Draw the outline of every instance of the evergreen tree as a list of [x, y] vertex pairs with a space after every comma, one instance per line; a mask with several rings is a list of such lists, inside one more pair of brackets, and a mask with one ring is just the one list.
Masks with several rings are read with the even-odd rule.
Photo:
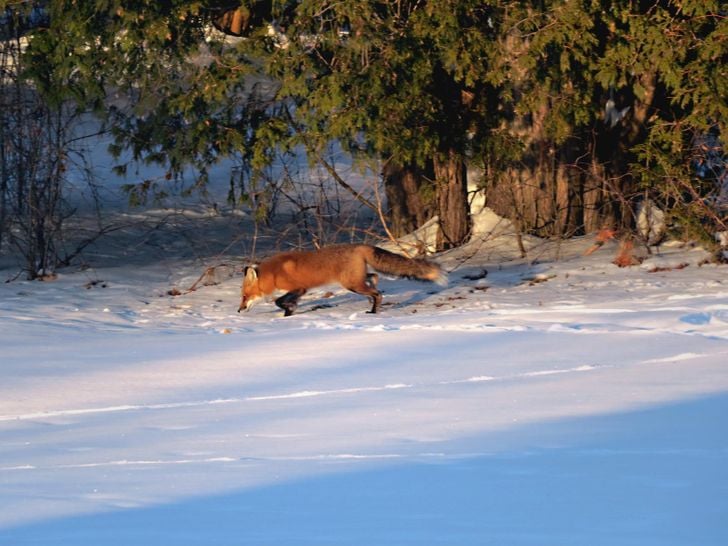
[[[362, 1], [336, 2], [321, 1], [301, 2], [284, 22], [287, 41], [286, 47], [250, 53], [251, 58], [265, 59], [265, 72], [281, 84], [279, 98], [287, 102], [296, 137], [313, 155], [319, 154], [333, 138], [354, 155], [381, 157], [388, 166], [405, 177], [414, 173], [416, 180], [408, 193], [417, 193], [419, 205], [439, 216], [441, 249], [465, 243], [469, 229], [465, 164], [474, 144], [469, 138], [475, 128], [483, 129], [493, 124], [494, 112], [488, 108], [490, 86], [482, 76], [486, 74], [495, 39], [495, 8], [488, 2], [463, 0], [434, 2], [392, 0], [376, 2]], [[431, 173], [432, 179], [423, 184], [421, 173]], [[425, 220], [421, 210], [418, 222]]]
[[[320, 159], [326, 146], [336, 140], [358, 158], [382, 157], [388, 164], [406, 165], [433, 173], [425, 185], [418, 181], [422, 207], [440, 216], [442, 248], [464, 243], [469, 231], [464, 160], [472, 145], [467, 136], [473, 127], [482, 125], [486, 95], [479, 92], [485, 85], [474, 78], [473, 64], [486, 63], [495, 30], [488, 2], [449, 2], [388, 1], [243, 3], [243, 20], [252, 20], [255, 10], [268, 10], [286, 34], [271, 37], [269, 24], [247, 24], [247, 39], [230, 48], [214, 43], [203, 46], [205, 25], [233, 6], [210, 2], [83, 2], [60, 0], [52, 3], [52, 28], [33, 47], [34, 61], [54, 68], [39, 70], [39, 83], [51, 95], [59, 90], [101, 110], [109, 90], [126, 92], [133, 100], [133, 108], [114, 111], [111, 125], [121, 147], [132, 147], [136, 157], [167, 160], [173, 171], [192, 161], [202, 169], [221, 156], [240, 153], [253, 173], [271, 159], [274, 150], [304, 146], [311, 159]], [[422, 210], [417, 223], [428, 219]]]
[[[519, 220], [524, 229], [549, 236], [590, 231], [605, 226], [633, 228], [635, 206], [647, 197], [685, 218], [700, 216], [705, 229], [725, 228], [725, 208], [707, 206], [706, 197], [725, 188], [726, 167], [724, 147], [728, 102], [726, 59], [728, 55], [728, 26], [726, 4], [717, 1], [625, 0], [606, 2], [595, 0], [561, 0], [549, 2], [510, 2], [501, 39], [503, 67], [507, 76], [515, 119], [509, 130], [524, 149], [509, 166], [491, 178], [490, 200], [503, 213]], [[701, 179], [696, 164], [709, 166]], [[710, 141], [710, 158], [700, 147]], [[679, 228], [687, 220], [676, 218]]]
[[[727, 25], [725, 3], [715, 0], [552, 0], [548, 1], [468, 0], [295, 1], [152, 0], [53, 0], [50, 29], [34, 37], [30, 52], [38, 85], [51, 99], [62, 94], [108, 114], [120, 149], [130, 147], [138, 158], [167, 161], [171, 174], [194, 162], [204, 174], [211, 163], [231, 154], [240, 157], [251, 176], [271, 162], [276, 151], [303, 147], [313, 161], [320, 161], [327, 146], [337, 141], [357, 159], [381, 158], [395, 215], [402, 230], [417, 227], [435, 213], [440, 218], [440, 248], [462, 244], [469, 233], [464, 165], [469, 161], [483, 165], [489, 204], [527, 230], [544, 235], [578, 234], [608, 225], [631, 227], [636, 203], [647, 196], [676, 212], [681, 226], [699, 225], [704, 233], [725, 224], [725, 152]], [[233, 46], [208, 38], [211, 22], [246, 37]], [[108, 92], [122, 93], [129, 101], [109, 111]]]

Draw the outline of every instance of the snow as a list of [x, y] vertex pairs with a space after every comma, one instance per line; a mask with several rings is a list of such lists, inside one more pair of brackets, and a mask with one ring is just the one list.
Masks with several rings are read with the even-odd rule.
[[[528, 258], [518, 258], [512, 229], [486, 209], [480, 212], [476, 241], [435, 258], [450, 272], [448, 287], [382, 278], [383, 313], [370, 316], [366, 299], [329, 286], [305, 296], [296, 315], [286, 318], [270, 303], [238, 315], [240, 273], [228, 268], [220, 283], [172, 298], [168, 290], [189, 288], [205, 269], [176, 246], [120, 256], [113, 245], [97, 249], [100, 265], [90, 270], [64, 269], [55, 282], [33, 283], [18, 280], [0, 285], [0, 544], [17, 545], [341, 545], [482, 545], [722, 545], [728, 543], [728, 286], [725, 267], [705, 263], [705, 251], [673, 243], [658, 248], [641, 266], [620, 269], [610, 263], [617, 245], [611, 241], [588, 257], [589, 238], [557, 243], [527, 238]], [[214, 219], [204, 214], [184, 220], [209, 225]], [[231, 227], [241, 219], [230, 213]]]

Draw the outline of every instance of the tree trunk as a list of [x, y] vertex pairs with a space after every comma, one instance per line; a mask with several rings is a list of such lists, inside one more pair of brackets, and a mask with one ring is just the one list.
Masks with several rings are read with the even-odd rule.
[[434, 170], [436, 182], [437, 208], [440, 229], [438, 234], [437, 249], [442, 250], [456, 247], [465, 243], [470, 232], [470, 219], [467, 198], [467, 187], [466, 166], [463, 158], [454, 150], [450, 150], [444, 154], [434, 157]]
[[384, 167], [382, 173], [389, 210], [390, 231], [397, 237], [411, 233], [426, 223], [436, 212], [432, 180], [435, 178], [431, 166], [423, 169], [413, 164], [403, 166], [389, 161]]
[[[9, 184], [8, 177], [9, 179], [8, 159], [6, 155], [6, 148], [7, 150], [5, 129], [7, 120], [4, 117], [4, 112], [0, 111], [0, 256], [2, 256], [5, 239], [5, 232], [8, 227], [8, 216]], [[0, 96], [0, 100], [4, 97]]]

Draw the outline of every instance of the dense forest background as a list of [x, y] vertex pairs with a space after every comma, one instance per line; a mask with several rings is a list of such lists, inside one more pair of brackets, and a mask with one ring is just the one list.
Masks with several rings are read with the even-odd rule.
[[[67, 204], [67, 164], [80, 137], [73, 122], [90, 113], [98, 116], [100, 131], [113, 135], [112, 153], [121, 158], [160, 164], [168, 174], [159, 181], [132, 181], [126, 188], [133, 203], [167, 190], [165, 183], [194, 167], [194, 188], [205, 189], [212, 166], [231, 158], [236, 165], [228, 199], [261, 221], [269, 221], [275, 192], [270, 190], [269, 166], [287, 156], [302, 156], [326, 170], [342, 191], [350, 193], [381, 222], [382, 231], [396, 237], [415, 230], [436, 218], [438, 249], [452, 248], [469, 240], [469, 203], [475, 190], [484, 193], [487, 206], [513, 221], [521, 232], [547, 237], [570, 237], [605, 229], [637, 236], [637, 215], [647, 210], [664, 218], [670, 234], [715, 245], [715, 233], [727, 230], [728, 182], [725, 140], [728, 111], [728, 4], [714, 0], [484, 0], [299, 1], [59, 0], [44, 2], [0, 0], [0, 253], [21, 252], [31, 279], [72, 261], [76, 252], [63, 247], [63, 227], [74, 211]], [[357, 168], [380, 176], [385, 195], [373, 199], [342, 177], [328, 152], [335, 144]], [[116, 168], [123, 175], [126, 163], [120, 159]]]

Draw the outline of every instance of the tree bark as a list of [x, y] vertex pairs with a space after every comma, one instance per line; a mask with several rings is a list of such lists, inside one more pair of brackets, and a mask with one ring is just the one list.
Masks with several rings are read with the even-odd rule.
[[382, 173], [389, 210], [390, 231], [397, 237], [411, 233], [423, 225], [436, 214], [432, 181], [434, 177], [431, 166], [423, 168], [410, 164], [403, 166], [393, 162], [388, 162], [384, 167]]
[[466, 166], [464, 160], [456, 151], [452, 149], [445, 153], [437, 156], [433, 160], [436, 184], [437, 208], [440, 229], [438, 234], [437, 249], [442, 250], [456, 247], [465, 243], [470, 233], [470, 219], [467, 198], [467, 185]]

